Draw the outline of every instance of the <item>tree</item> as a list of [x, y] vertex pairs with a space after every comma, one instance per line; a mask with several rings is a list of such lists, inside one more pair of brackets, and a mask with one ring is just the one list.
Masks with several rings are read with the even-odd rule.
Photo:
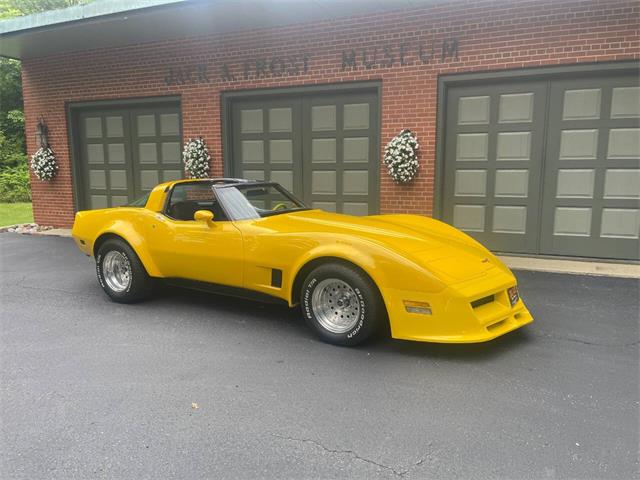
[[[9, 167], [13, 167], [26, 164], [26, 153], [20, 61], [6, 58], [0, 58], [0, 170]], [[0, 0], [0, 20], [50, 10], [88, 3], [91, 0]]]
[[89, 3], [90, 0], [0, 0], [0, 19], [4, 19], [8, 18], [51, 10], [59, 9], [82, 4]]

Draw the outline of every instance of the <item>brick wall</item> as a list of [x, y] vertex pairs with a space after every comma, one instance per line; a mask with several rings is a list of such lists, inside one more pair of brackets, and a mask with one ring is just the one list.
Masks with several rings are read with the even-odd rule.
[[[403, 127], [417, 132], [421, 145], [419, 176], [408, 186], [397, 186], [381, 170], [381, 209], [383, 213], [404, 212], [431, 214], [433, 202], [437, 92], [437, 79], [440, 74], [520, 68], [548, 65], [640, 59], [640, 3], [626, 0], [584, 0], [568, 1], [514, 0], [506, 1], [466, 0], [382, 14], [375, 14], [303, 25], [249, 31], [31, 59], [23, 61], [23, 79], [28, 150], [31, 155], [35, 149], [33, 132], [39, 115], [44, 115], [50, 131], [50, 142], [57, 155], [60, 167], [58, 177], [52, 182], [41, 182], [32, 177], [35, 222], [56, 226], [70, 226], [73, 221], [74, 204], [65, 110], [65, 102], [170, 95], [181, 95], [184, 137], [203, 135], [213, 156], [212, 173], [218, 175], [223, 172], [220, 107], [220, 92], [228, 90], [371, 80], [381, 80], [383, 84], [381, 142], [382, 146]], [[257, 78], [252, 73], [246, 81], [240, 65], [254, 59], [297, 56], [309, 54], [308, 73], [297, 73], [292, 69], [284, 76], [273, 75]], [[168, 68], [178, 69], [208, 63], [209, 82], [167, 86], [165, 80]], [[363, 47], [371, 55], [376, 47], [382, 63], [385, 45], [391, 46], [395, 61], [392, 68], [379, 64], [369, 70], [361, 66]], [[458, 59], [441, 59], [442, 41], [458, 39]], [[342, 70], [342, 51], [355, 48], [358, 68]], [[433, 42], [436, 48], [434, 57], [425, 63], [417, 59], [419, 45], [424, 45], [423, 54], [428, 57]], [[226, 62], [233, 70], [235, 81], [221, 79], [220, 71]], [[399, 63], [401, 42], [407, 45], [406, 66]]]

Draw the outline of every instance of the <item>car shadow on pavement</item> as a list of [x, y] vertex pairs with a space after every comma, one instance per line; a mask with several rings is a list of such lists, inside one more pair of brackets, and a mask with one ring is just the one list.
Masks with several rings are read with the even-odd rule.
[[[301, 341], [311, 338], [320, 345], [325, 344], [315, 337], [304, 322], [299, 307], [291, 308], [285, 305], [266, 303], [243, 298], [229, 296], [171, 286], [163, 284], [157, 298], [167, 299], [173, 303], [179, 303], [184, 307], [195, 307], [209, 309], [213, 312], [244, 318], [249, 322], [277, 324], [279, 329], [286, 328], [292, 336], [300, 336]], [[370, 342], [351, 348], [362, 351], [424, 358], [472, 361], [490, 360], [537, 341], [541, 340], [529, 331], [532, 327], [528, 326], [487, 342], [468, 344], [445, 344], [400, 340], [391, 338], [389, 333], [382, 332]]]

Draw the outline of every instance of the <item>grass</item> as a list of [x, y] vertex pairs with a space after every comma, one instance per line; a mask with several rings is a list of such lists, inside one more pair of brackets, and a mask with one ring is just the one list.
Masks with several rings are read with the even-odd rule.
[[0, 227], [10, 225], [21, 223], [29, 223], [33, 222], [32, 203], [0, 203]]

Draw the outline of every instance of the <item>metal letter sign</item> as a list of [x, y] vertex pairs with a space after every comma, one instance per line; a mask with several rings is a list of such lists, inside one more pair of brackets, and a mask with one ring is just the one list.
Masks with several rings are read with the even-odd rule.
[[169, 67], [164, 78], [166, 86], [192, 84], [210, 84], [217, 80], [224, 82], [235, 82], [240, 79], [248, 80], [253, 79], [294, 76], [308, 73], [311, 57], [307, 54], [302, 54], [285, 57], [261, 58], [247, 60], [240, 63], [224, 63], [220, 66], [218, 75], [212, 75], [208, 64], [199, 64], [183, 67]]
[[[441, 63], [451, 60], [458, 60], [459, 41], [455, 37], [438, 42], [434, 40], [430, 42], [423, 42], [416, 44], [409, 41], [403, 41], [398, 44], [390, 44], [361, 49], [361, 56], [357, 57], [354, 49], [342, 51], [342, 71], [349, 69], [354, 70], [361, 68], [369, 70], [376, 68], [391, 68], [395, 66], [409, 66], [417, 63], [425, 65], [431, 63], [439, 57]], [[379, 54], [380, 48], [383, 51]], [[436, 53], [440, 54], [436, 58]]]

